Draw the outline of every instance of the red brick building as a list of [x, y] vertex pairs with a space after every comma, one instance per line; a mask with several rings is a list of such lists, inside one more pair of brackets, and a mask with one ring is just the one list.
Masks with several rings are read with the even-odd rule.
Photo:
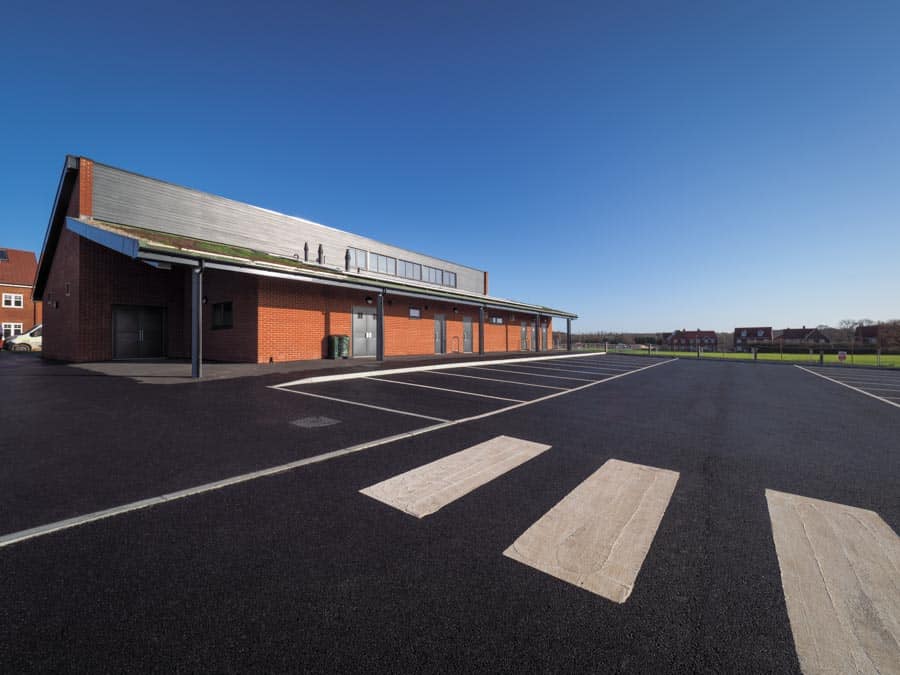
[[766, 345], [771, 343], [773, 339], [773, 330], [771, 326], [766, 327], [736, 327], [734, 330], [734, 350], [737, 352], [746, 352], [751, 351], [753, 347], [761, 345]]
[[571, 312], [489, 296], [487, 272], [410, 251], [304, 220], [152, 179], [78, 157], [67, 157], [38, 269], [34, 296], [45, 300], [44, 353], [48, 358], [76, 361], [189, 356], [223, 361], [270, 362], [324, 358], [330, 334], [350, 335], [350, 357], [372, 357], [463, 352], [543, 351], [549, 348], [554, 318], [575, 319]]
[[668, 346], [675, 351], [697, 351], [698, 347], [702, 351], [716, 351], [718, 344], [718, 339], [715, 331], [698, 329], [694, 331], [680, 330], [672, 333], [665, 337], [665, 341]]
[[0, 248], [0, 293], [2, 297], [0, 304], [0, 321], [4, 338], [23, 333], [42, 321], [42, 303], [34, 301], [32, 296], [37, 264], [34, 252], [4, 248]]

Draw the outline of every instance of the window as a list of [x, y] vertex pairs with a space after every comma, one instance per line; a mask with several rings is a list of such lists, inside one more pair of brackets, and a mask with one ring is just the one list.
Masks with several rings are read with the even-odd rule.
[[741, 337], [746, 337], [748, 336], [748, 332], [746, 329], [741, 331]]
[[409, 318], [414, 319], [421, 319], [421, 308], [409, 307]]
[[23, 294], [3, 293], [2, 298], [2, 306], [4, 307], [23, 308]]
[[396, 259], [391, 257], [385, 256], [380, 254], [372, 253], [370, 257], [369, 270], [385, 274], [396, 275]]
[[212, 329], [233, 328], [233, 316], [232, 301], [213, 304], [212, 313]]
[[0, 262], [8, 262], [9, 258], [8, 257], [8, 251], [5, 249], [0, 249]]
[[367, 269], [367, 252], [364, 250], [350, 247], [352, 248], [348, 248], [349, 257], [349, 261], [348, 270], [364, 269], [363, 270]]
[[443, 271], [443, 285], [452, 287], [456, 288], [456, 274], [448, 271]]
[[13, 336], [22, 334], [23, 330], [23, 323], [3, 323], [2, 325], [3, 337], [6, 338]]
[[398, 263], [398, 275], [409, 279], [418, 280], [422, 280], [422, 266], [419, 264], [401, 260]]
[[442, 270], [427, 266], [422, 266], [422, 280], [429, 283], [438, 284], [438, 285], [442, 283]]
[[503, 317], [494, 315], [495, 316], [490, 316], [489, 321], [489, 323], [498, 325], [502, 325], [503, 323]]

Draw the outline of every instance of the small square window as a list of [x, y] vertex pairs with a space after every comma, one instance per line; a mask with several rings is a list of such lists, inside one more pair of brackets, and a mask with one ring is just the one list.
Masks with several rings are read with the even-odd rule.
[[233, 328], [233, 316], [232, 301], [227, 302], [215, 303], [212, 308], [212, 329]]
[[409, 309], [409, 318], [414, 319], [421, 319], [421, 308], [411, 307]]

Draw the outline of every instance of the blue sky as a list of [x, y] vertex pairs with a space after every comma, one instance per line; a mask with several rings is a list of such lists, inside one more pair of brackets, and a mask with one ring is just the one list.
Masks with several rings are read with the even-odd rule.
[[662, 331], [685, 327], [730, 330], [737, 325], [801, 326], [853, 318], [900, 319], [900, 7], [899, 3], [601, 3], [245, 3], [43, 3], [15, 1], [5, 4], [0, 29], [0, 138], [4, 211], [0, 215], [0, 244], [39, 251], [64, 155], [70, 153], [323, 223], [488, 270], [493, 294], [577, 311], [575, 330]]

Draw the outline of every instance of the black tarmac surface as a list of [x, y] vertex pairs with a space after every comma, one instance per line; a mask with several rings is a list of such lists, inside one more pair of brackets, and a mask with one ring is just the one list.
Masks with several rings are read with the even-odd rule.
[[[81, 526], [0, 548], [0, 672], [703, 672], [799, 672], [784, 601], [764, 493], [769, 488], [875, 510], [894, 530], [900, 532], [900, 410], [796, 368], [678, 360], [540, 402], [284, 473]], [[2, 353], [0, 374], [7, 386], [0, 416], [4, 431], [0, 455], [0, 535], [433, 424], [430, 420], [300, 395], [266, 386], [292, 379], [283, 375], [154, 387]], [[611, 457], [679, 471], [680, 480], [627, 603], [616, 604], [512, 561], [501, 554], [519, 535]], [[501, 434], [552, 445], [546, 452], [420, 521], [357, 493], [367, 486]], [[292, 388], [453, 420], [515, 404], [365, 379]], [[559, 390], [417, 373], [390, 378], [519, 399], [555, 394]], [[500, 366], [498, 372], [469, 368], [450, 372], [575, 388], [587, 383], [509, 373], [523, 368]], [[610, 355], [575, 359], [571, 362], [609, 364], [613, 372], [569, 376], [596, 380], [656, 361]], [[290, 422], [314, 415], [340, 420], [333, 426], [303, 430]]]

